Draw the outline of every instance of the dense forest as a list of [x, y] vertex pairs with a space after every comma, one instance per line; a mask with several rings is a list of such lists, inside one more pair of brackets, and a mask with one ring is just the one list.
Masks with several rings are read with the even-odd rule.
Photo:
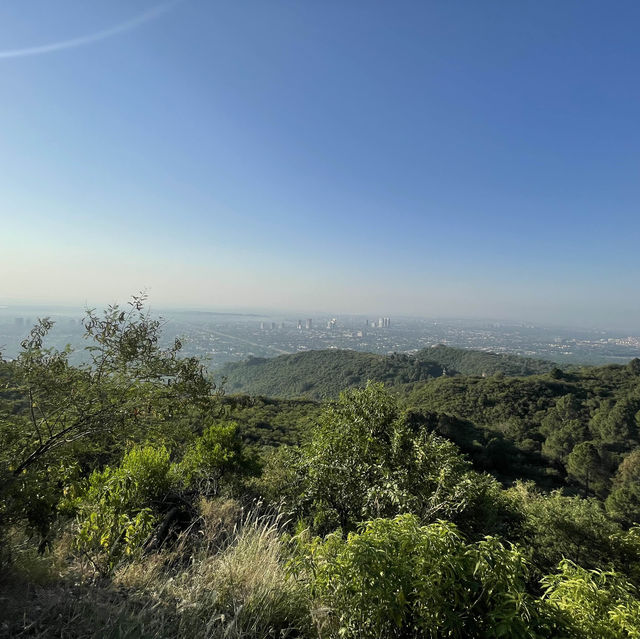
[[[561, 370], [545, 363], [439, 347], [413, 355], [380, 356], [342, 351], [308, 353], [226, 367], [227, 383], [218, 384], [196, 358], [182, 357], [180, 339], [162, 348], [162, 322], [149, 316], [140, 297], [126, 308], [112, 307], [85, 315], [86, 352], [80, 365], [70, 363], [71, 351], [46, 347], [50, 320], [39, 320], [15, 360], [0, 362], [0, 594], [3, 611], [0, 635], [11, 637], [399, 637], [565, 637], [590, 639], [640, 637], [640, 360], [624, 365]], [[240, 396], [240, 380], [258, 390]]]
[[271, 358], [251, 358], [245, 362], [229, 363], [220, 368], [219, 374], [225, 381], [227, 391], [233, 393], [241, 392], [253, 395], [268, 395], [286, 398], [305, 397], [315, 399], [336, 398], [344, 389], [364, 386], [370, 380], [392, 385], [426, 380], [445, 375], [491, 375], [498, 373], [509, 376], [524, 376], [549, 372], [557, 365], [550, 362], [511, 355], [490, 353], [438, 345], [432, 348], [420, 350], [414, 355], [401, 354], [383, 355], [346, 350], [330, 350], [310, 351]]

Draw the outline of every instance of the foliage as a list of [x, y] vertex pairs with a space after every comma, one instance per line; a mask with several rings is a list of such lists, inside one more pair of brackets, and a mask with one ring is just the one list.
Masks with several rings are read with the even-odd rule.
[[390, 516], [406, 512], [416, 513], [425, 521], [441, 518], [453, 518], [486, 496], [491, 486], [490, 480], [474, 472], [452, 443], [427, 431], [418, 415], [407, 415], [400, 411], [394, 398], [385, 391], [381, 384], [369, 384], [366, 389], [343, 392], [338, 402], [327, 409], [307, 446], [303, 448], [300, 464], [303, 477], [303, 497], [314, 520], [314, 529], [326, 531], [339, 526], [344, 531], [353, 530], [357, 523], [370, 518]]
[[455, 348], [440, 344], [433, 347], [419, 351], [416, 355], [416, 359], [435, 362], [444, 368], [448, 375], [457, 374], [468, 376], [490, 376], [498, 374], [517, 377], [548, 373], [557, 369], [554, 363], [547, 361], [534, 359], [511, 354], [499, 354], [462, 348]]
[[616, 572], [596, 570], [587, 570], [565, 559], [560, 563], [558, 572], [543, 579], [546, 600], [567, 616], [574, 636], [584, 639], [605, 639], [640, 638], [640, 605], [636, 588]]
[[332, 350], [310, 351], [268, 359], [262, 358], [250, 358], [247, 362], [229, 363], [222, 367], [219, 372], [226, 380], [228, 391], [288, 398], [302, 397], [316, 399], [336, 398], [342, 390], [352, 387], [362, 387], [370, 380], [393, 384], [427, 379], [441, 375], [444, 370], [435, 363], [424, 361], [402, 354], [388, 356], [347, 350]]
[[[484, 378], [452, 377], [406, 385], [398, 389], [402, 405], [414, 410], [449, 415], [452, 419], [469, 421], [464, 431], [480, 442], [487, 443], [496, 435], [502, 436], [513, 449], [507, 457], [513, 459], [513, 463], [503, 469], [489, 467], [466, 435], [462, 436], [459, 429], [452, 428], [449, 436], [471, 455], [475, 462], [506, 481], [527, 477], [546, 488], [558, 487], [564, 483], [562, 478], [569, 476], [569, 486], [578, 483], [585, 491], [588, 478], [588, 491], [602, 499], [606, 498], [611, 486], [611, 480], [623, 457], [640, 445], [637, 426], [640, 390], [640, 378], [630, 366], [587, 367], [564, 372], [559, 378], [554, 375], [536, 375], [524, 378], [491, 377]], [[571, 459], [575, 447], [580, 448]]]
[[640, 524], [640, 448], [637, 448], [624, 458], [617, 471], [613, 481], [613, 488], [606, 501], [606, 507], [608, 512], [617, 519], [627, 525]]
[[173, 483], [168, 451], [164, 448], [157, 449], [149, 446], [142, 448], [135, 448], [128, 452], [120, 466], [115, 469], [107, 467], [102, 471], [94, 471], [89, 479], [85, 490], [76, 500], [79, 513], [76, 541], [78, 549], [91, 558], [94, 565], [102, 572], [108, 572], [114, 569], [124, 557], [142, 552], [145, 543], [150, 537], [159, 513], [166, 509], [166, 501]]
[[219, 493], [222, 482], [236, 476], [248, 473], [252, 468], [251, 460], [245, 455], [243, 445], [237, 433], [238, 428], [236, 422], [214, 422], [204, 429], [202, 434], [186, 451], [178, 469], [182, 480], [187, 487], [197, 487], [200, 493], [214, 496]]
[[262, 460], [262, 470], [261, 475], [254, 483], [254, 487], [262, 498], [272, 505], [284, 508], [290, 517], [301, 517], [304, 513], [304, 501], [305, 464], [303, 460], [303, 452], [300, 447], [283, 446], [266, 452]]
[[301, 399], [279, 399], [264, 397], [235, 396], [226, 397], [222, 399], [227, 418], [237, 423], [239, 433], [246, 444], [259, 450], [263, 450], [267, 447], [276, 447], [282, 445], [298, 445], [305, 440], [324, 408], [320, 402]]
[[369, 380], [394, 385], [417, 382], [446, 375], [478, 375], [500, 373], [507, 375], [527, 375], [549, 372], [555, 366], [551, 363], [510, 355], [501, 355], [439, 345], [433, 348], [424, 349], [413, 355], [398, 353], [383, 355], [345, 350], [333, 350], [310, 351], [271, 358], [251, 358], [244, 362], [226, 364], [218, 371], [227, 381], [227, 389], [231, 392], [241, 392], [253, 395], [267, 395], [286, 398], [303, 397], [316, 399], [335, 398], [344, 390], [355, 387], [364, 387]]
[[[33, 494], [42, 495], [61, 482], [52, 481], [52, 469], [80, 467], [83, 473], [100, 466], [108, 458], [118, 460], [125, 440], [161, 440], [181, 426], [180, 419], [209, 414], [219, 408], [214, 386], [197, 358], [179, 358], [181, 343], [177, 339], [168, 349], [160, 346], [161, 320], [152, 319], [144, 308], [145, 296], [133, 297], [127, 311], [114, 305], [107, 308], [102, 317], [89, 309], [84, 320], [86, 344], [84, 351], [87, 361], [74, 367], [70, 362], [71, 349], [57, 350], [45, 347], [45, 338], [53, 323], [47, 319], [39, 320], [23, 344], [21, 354], [11, 365], [11, 388], [6, 391], [12, 398], [19, 397], [23, 408], [8, 419], [0, 430], [0, 490], [3, 498], [2, 523], [5, 527], [29, 516], [30, 498]], [[55, 517], [55, 509], [50, 507], [49, 522]], [[45, 535], [47, 526], [42, 523], [40, 532]]]
[[602, 459], [597, 444], [591, 441], [583, 441], [576, 444], [573, 448], [567, 459], [567, 471], [570, 476], [583, 484], [585, 497], [589, 495], [590, 491], [599, 479], [602, 484], [604, 476]]
[[527, 568], [525, 558], [519, 550], [507, 547], [498, 540], [490, 537], [473, 544], [466, 543], [454, 526], [445, 522], [436, 522], [423, 527], [416, 516], [407, 514], [391, 519], [379, 519], [365, 523], [359, 533], [351, 533], [346, 540], [334, 534], [324, 540], [316, 539], [310, 544], [308, 560], [313, 576], [314, 593], [329, 607], [329, 625], [333, 628], [332, 636], [367, 638], [391, 637], [534, 637], [538, 616], [534, 600], [526, 591]]
[[[127, 312], [111, 306], [102, 317], [87, 312], [85, 362], [74, 366], [71, 351], [45, 348], [49, 320], [38, 322], [15, 362], [0, 362], [0, 516], [3, 602], [24, 597], [25, 604], [0, 631], [20, 635], [96, 636], [96, 626], [115, 636], [295, 637], [633, 637], [638, 635], [640, 568], [640, 374], [640, 364], [566, 370], [515, 378], [490, 373], [540, 372], [545, 364], [439, 347], [412, 355], [377, 356], [355, 353], [314, 353], [250, 364], [258, 381], [268, 368], [274, 375], [272, 389], [304, 387], [311, 393], [332, 395], [339, 387], [360, 386], [368, 376], [381, 381], [347, 391], [331, 402], [220, 395], [197, 360], [179, 358], [180, 343], [161, 347], [161, 323], [144, 312], [143, 298], [134, 298]], [[462, 377], [454, 372], [480, 366], [486, 377]], [[23, 586], [37, 580], [42, 591]]]
[[613, 568], [637, 580], [640, 569], [640, 546], [633, 531], [626, 531], [607, 516], [602, 504], [599, 500], [564, 496], [558, 490], [548, 494], [541, 493], [530, 484], [519, 483], [507, 493], [515, 502], [515, 506], [521, 510], [524, 519], [519, 532], [518, 541], [530, 549], [538, 574], [550, 572], [564, 557], [586, 568]]

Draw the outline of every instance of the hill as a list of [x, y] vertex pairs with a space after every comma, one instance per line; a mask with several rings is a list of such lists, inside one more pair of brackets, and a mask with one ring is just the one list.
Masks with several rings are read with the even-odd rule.
[[347, 350], [319, 350], [268, 358], [252, 358], [244, 362], [226, 364], [218, 373], [226, 378], [225, 389], [231, 393], [243, 393], [276, 397], [305, 397], [317, 399], [335, 397], [346, 388], [364, 386], [369, 379], [390, 384], [399, 384], [420, 381], [442, 375], [444, 369], [435, 363], [400, 354], [388, 356]]
[[451, 347], [440, 344], [431, 348], [423, 349], [415, 355], [416, 359], [429, 361], [437, 364], [445, 369], [448, 374], [455, 374], [475, 376], [489, 376], [498, 373], [508, 376], [526, 376], [547, 373], [557, 365], [552, 362], [509, 354], [498, 354], [490, 352]]
[[339, 393], [347, 388], [364, 386], [368, 380], [394, 385], [423, 381], [447, 375], [491, 375], [498, 373], [508, 376], [524, 376], [549, 372], [554, 367], [553, 363], [510, 355], [504, 355], [440, 346], [424, 349], [413, 355], [401, 354], [383, 355], [346, 350], [330, 350], [310, 351], [270, 358], [252, 358], [243, 362], [225, 364], [218, 373], [226, 379], [225, 387], [227, 392], [290, 398], [301, 397], [316, 399], [337, 397]]
[[[400, 386], [393, 389], [406, 409], [422, 412], [431, 412], [471, 423], [474, 427], [467, 432], [457, 426], [439, 432], [454, 441], [473, 457], [472, 445], [477, 440], [494, 461], [502, 456], [495, 451], [488, 453], [485, 447], [495, 435], [528, 456], [526, 463], [549, 468], [579, 485], [580, 476], [589, 490], [604, 499], [612, 488], [612, 480], [624, 457], [640, 445], [640, 360], [633, 360], [627, 366], [613, 365], [578, 368], [563, 372], [556, 369], [547, 374], [524, 377], [495, 376], [483, 378], [467, 376], [448, 377]], [[578, 454], [586, 455], [588, 451], [589, 477], [575, 467], [583, 465], [584, 459], [578, 463]]]

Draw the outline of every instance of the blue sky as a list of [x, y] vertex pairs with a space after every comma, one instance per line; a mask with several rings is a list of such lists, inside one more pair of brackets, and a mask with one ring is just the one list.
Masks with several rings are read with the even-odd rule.
[[169, 4], [148, 0], [56, 0], [6, 0], [0, 4], [0, 302], [102, 303], [122, 299], [144, 287], [155, 304], [163, 306], [307, 309], [313, 311], [513, 318], [544, 322], [640, 329], [639, 275], [640, 203], [640, 3], [575, 0], [526, 2], [329, 0], [186, 0]]

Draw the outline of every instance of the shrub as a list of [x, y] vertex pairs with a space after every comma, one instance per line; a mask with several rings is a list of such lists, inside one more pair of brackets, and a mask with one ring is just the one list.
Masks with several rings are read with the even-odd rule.
[[532, 553], [535, 564], [542, 574], [552, 571], [563, 558], [569, 559], [586, 568], [610, 568], [636, 576], [640, 570], [640, 548], [637, 531], [624, 531], [619, 524], [607, 517], [601, 502], [592, 498], [587, 499], [564, 496], [558, 491], [545, 494], [538, 491], [529, 483], [518, 483], [506, 492], [522, 511], [525, 519], [519, 541], [532, 549]]
[[495, 493], [493, 480], [475, 472], [454, 444], [426, 430], [422, 415], [401, 412], [395, 399], [379, 384], [368, 384], [366, 388], [343, 393], [337, 403], [325, 412], [309, 444], [304, 447], [298, 467], [303, 473], [301, 502], [305, 503], [317, 532], [322, 533], [340, 528], [345, 532], [355, 529], [360, 521], [381, 517], [391, 517], [403, 513], [415, 513], [425, 521], [433, 521], [440, 518], [464, 520], [464, 510], [484, 511]]
[[617, 573], [597, 570], [586, 570], [567, 560], [562, 560], [557, 573], [543, 578], [542, 583], [546, 589], [544, 597], [551, 604], [570, 619], [570, 626], [574, 636], [583, 639], [607, 639], [640, 638], [640, 602], [637, 598], [637, 591], [629, 581]]
[[85, 492], [80, 498], [76, 547], [91, 559], [97, 569], [103, 572], [110, 572], [124, 557], [141, 554], [145, 541], [150, 537], [157, 519], [157, 515], [172, 486], [171, 467], [168, 451], [163, 447], [158, 449], [148, 446], [129, 451], [118, 468], [114, 469], [107, 467], [102, 471], [94, 471], [90, 477]]
[[538, 614], [535, 602], [525, 591], [527, 568], [523, 555], [515, 548], [507, 547], [495, 538], [488, 537], [477, 543], [467, 544], [453, 524], [440, 521], [421, 527], [418, 517], [403, 514], [393, 519], [379, 519], [367, 522], [359, 533], [351, 533], [346, 540], [335, 534], [311, 542], [307, 561], [314, 578], [311, 585], [314, 592], [328, 607], [330, 631], [343, 637], [373, 638], [386, 637], [534, 637]]
[[236, 422], [228, 423], [214, 423], [209, 425], [203, 433], [185, 453], [179, 468], [182, 479], [186, 486], [196, 488], [205, 494], [215, 496], [220, 492], [222, 482], [235, 476], [249, 472], [251, 468], [250, 460], [245, 455], [242, 442], [238, 435]]

